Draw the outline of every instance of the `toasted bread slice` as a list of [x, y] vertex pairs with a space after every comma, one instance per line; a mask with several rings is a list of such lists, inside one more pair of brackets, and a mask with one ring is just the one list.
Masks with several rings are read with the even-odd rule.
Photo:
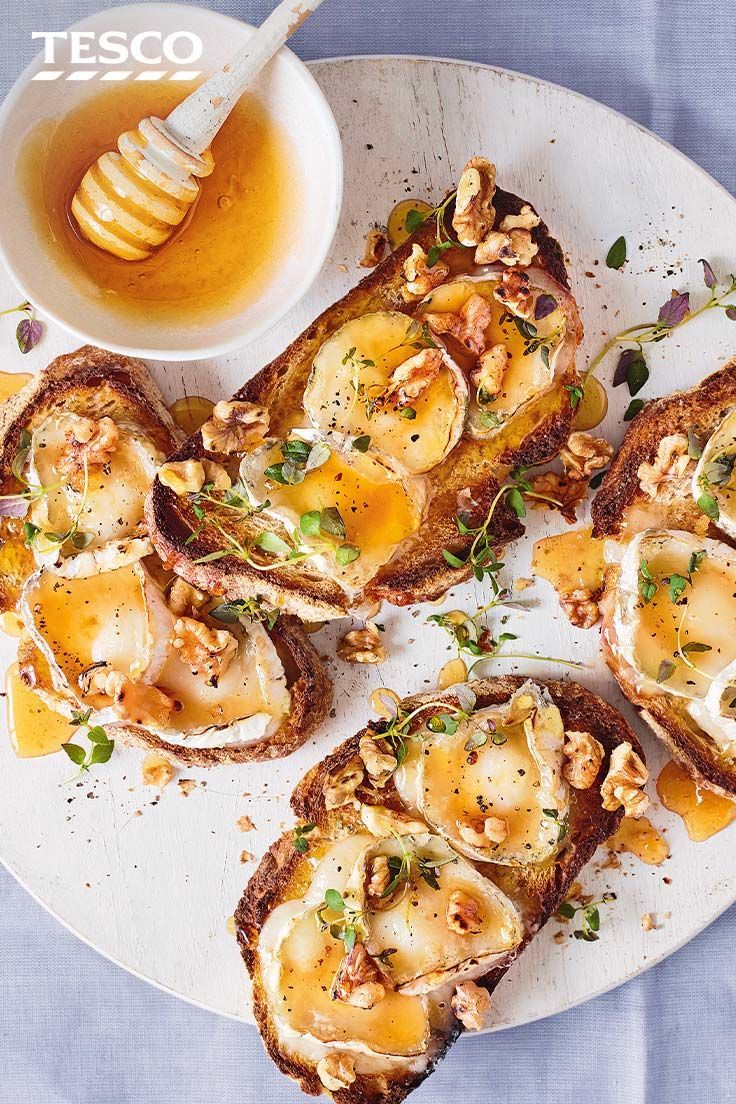
[[[312, 569], [308, 560], [278, 565], [254, 564], [235, 554], [224, 555], [223, 537], [194, 514], [190, 500], [155, 480], [146, 511], [152, 538], [161, 558], [193, 585], [240, 598], [257, 592], [274, 605], [308, 619], [330, 619], [384, 600], [400, 606], [434, 599], [471, 575], [472, 565], [451, 568], [442, 554], [446, 549], [462, 559], [467, 556], [473, 536], [457, 530], [456, 515], [464, 511], [469, 527], [481, 526], [507, 472], [516, 465], [533, 465], [551, 460], [568, 438], [573, 418], [569, 389], [576, 381], [574, 355], [583, 331], [571, 292], [561, 249], [542, 221], [531, 233], [538, 250], [530, 269], [513, 269], [556, 300], [565, 321], [564, 344], [550, 386], [527, 400], [497, 431], [481, 439], [465, 432], [438, 465], [425, 473], [426, 499], [419, 528], [396, 546], [388, 559], [351, 594], [341, 585], [335, 570]], [[317, 352], [345, 324], [374, 312], [398, 312], [410, 319], [419, 318], [420, 303], [406, 302], [401, 290], [406, 288], [404, 267], [416, 246], [430, 253], [438, 230], [432, 217], [360, 283], [326, 311], [273, 362], [260, 370], [233, 398], [267, 408], [271, 435], [283, 438], [295, 426], [307, 424], [303, 400]], [[499, 548], [520, 535], [524, 528], [503, 501], [496, 509], [489, 529], [490, 540]], [[456, 245], [440, 254], [452, 278], [482, 271], [473, 263], [473, 250]], [[260, 513], [227, 528], [242, 544], [251, 545], [265, 527], [280, 530], [277, 522]], [[509, 216], [528, 206], [518, 197], [497, 188], [494, 199], [497, 227]], [[200, 433], [193, 435], [173, 457], [173, 461], [223, 457], [205, 451]], [[444, 233], [450, 235], [452, 204], [444, 212]], [[382, 506], [376, 498], [375, 522], [383, 525]], [[499, 281], [504, 267], [501, 263], [491, 273]], [[457, 360], [459, 346], [444, 342]]]
[[[600, 792], [613, 749], [625, 743], [640, 755], [639, 743], [622, 717], [607, 702], [572, 682], [525, 683], [521, 677], [510, 676], [471, 683], [476, 702], [465, 707], [475, 711], [504, 706], [533, 686], [539, 700], [557, 706], [565, 730], [589, 732], [602, 746], [600, 763], [586, 789], [569, 789], [564, 843], [555, 832], [552, 856], [533, 863], [468, 861], [468, 851], [450, 847], [447, 861], [467, 878], [480, 876], [476, 904], [482, 904], [484, 892], [499, 894], [521, 926], [511, 949], [486, 959], [471, 958], [458, 970], [431, 971], [408, 984], [398, 976], [404, 965], [393, 958], [387, 992], [395, 1000], [423, 993], [436, 1002], [433, 1026], [421, 1055], [377, 1061], [374, 1049], [360, 1053], [345, 1042], [345, 1033], [361, 1030], [352, 1024], [331, 1046], [304, 1031], [300, 1034], [274, 1012], [273, 991], [280, 958], [286, 953], [278, 936], [281, 913], [269, 922], [276, 909], [285, 905], [289, 918], [299, 918], [299, 900], [316, 877], [318, 894], [327, 894], [331, 878], [343, 877], [344, 853], [329, 858], [335, 841], [348, 841], [359, 833], [387, 841], [401, 837], [414, 847], [425, 824], [416, 810], [399, 796], [406, 783], [393, 784], [399, 773], [372, 783], [360, 740], [377, 740], [386, 729], [386, 722], [367, 727], [306, 774], [292, 796], [292, 807], [303, 828], [285, 834], [267, 852], [249, 883], [236, 912], [237, 936], [253, 984], [256, 1019], [269, 1054], [282, 1071], [297, 1081], [304, 1092], [317, 1095], [327, 1087], [341, 1104], [401, 1101], [426, 1078], [464, 1028], [450, 1008], [454, 981], [470, 977], [491, 994], [509, 966], [556, 910], [600, 843], [617, 829], [622, 811], [605, 811]], [[461, 702], [460, 689], [409, 697], [399, 704], [402, 717], [424, 707], [421, 722]], [[433, 912], [432, 924], [445, 905], [439, 892], [425, 913], [414, 894], [427, 893], [415, 873], [417, 889], [408, 889], [407, 909], [412, 915], [410, 930]], [[348, 1074], [341, 1087], [316, 1070], [321, 1058], [329, 1054], [348, 1057]], [[416, 1011], [410, 1000], [403, 1015], [401, 1005], [385, 1009], [382, 1024], [408, 1022]], [[380, 958], [373, 926], [376, 904], [363, 937], [380, 963], [398, 952], [389, 950]], [[290, 1006], [297, 1007], [296, 977], [290, 973], [287, 982]], [[442, 939], [424, 939], [424, 929], [416, 938], [424, 946], [443, 946]], [[333, 868], [324, 876], [315, 864], [324, 858]], [[443, 870], [435, 870], [434, 889], [443, 888]], [[449, 799], [451, 782], [446, 771], [441, 781]], [[444, 938], [451, 942], [459, 928], [447, 928]], [[397, 929], [391, 929], [402, 954], [404, 945]], [[323, 952], [330, 967], [331, 953], [327, 945]], [[463, 953], [477, 955], [475, 946]]]
[[[0, 405], [0, 495], [14, 495], [23, 488], [11, 470], [21, 449], [22, 433], [31, 433], [44, 423], [62, 415], [73, 414], [98, 420], [107, 417], [118, 423], [132, 423], [139, 427], [162, 460], [181, 442], [182, 434], [175, 425], [160, 393], [143, 363], [86, 345], [72, 353], [60, 356], [19, 392]], [[24, 582], [37, 569], [37, 561], [24, 539], [23, 519], [3, 516], [0, 520], [0, 610], [5, 611], [15, 608]], [[135, 535], [144, 535], [142, 526]]]
[[[708, 541], [717, 541], [729, 556], [734, 542], [726, 517], [706, 501], [708, 514], [699, 506], [696, 494], [707, 493], [708, 487], [698, 481], [699, 459], [731, 410], [736, 409], [736, 358], [692, 388], [649, 403], [634, 419], [592, 505], [593, 536], [619, 542], [622, 547], [644, 531], [694, 534], [696, 541], [717, 551]], [[736, 798], [736, 756], [733, 750], [703, 729], [689, 712], [687, 699], [667, 693], [667, 678], [658, 686], [643, 688], [636, 671], [624, 659], [616, 641], [615, 608], [622, 581], [620, 563], [612, 562], [606, 572], [604, 596], [601, 605], [604, 612], [603, 642], [606, 660], [627, 698], [641, 710], [641, 715], [681, 765], [701, 784], [727, 797]], [[691, 457], [687, 452], [689, 433]], [[695, 587], [699, 578], [693, 574]]]
[[[236, 618], [244, 675], [251, 656], [277, 677], [280, 708], [262, 736], [220, 738], [221, 703], [213, 700], [213, 681], [191, 715], [197, 723], [178, 732], [178, 739], [166, 738], [167, 724], [132, 723], [130, 711], [112, 709], [113, 691], [98, 694], [81, 690], [80, 669], [126, 670], [120, 659], [123, 636], [135, 634], [134, 609], [118, 582], [104, 584], [104, 580], [126, 580], [132, 571], [139, 580], [144, 628], [132, 664], [144, 665], [143, 650], [161, 670], [161, 678], [175, 677], [170, 696], [183, 686], [194, 692], [189, 671], [161, 666], [162, 641], [173, 637], [177, 617], [192, 613], [189, 624], [223, 632], [224, 624], [209, 617], [206, 595], [194, 596], [196, 607], [167, 608], [170, 581], [148, 543], [143, 517], [143, 503], [155, 469], [183, 438], [144, 364], [89, 346], [55, 360], [40, 376], [0, 408], [0, 464], [2, 493], [11, 496], [47, 482], [51, 492], [31, 496], [30, 509], [42, 504], [50, 520], [54, 511], [44, 498], [64, 485], [64, 476], [37, 481], [30, 440], [40, 449], [70, 449], [67, 432], [86, 420], [110, 419], [120, 431], [117, 445], [88, 479], [87, 488], [101, 495], [101, 504], [79, 492], [84, 501], [79, 528], [90, 524], [87, 518], [117, 512], [120, 496], [120, 534], [105, 532], [78, 549], [70, 542], [33, 552], [26, 543], [23, 517], [2, 517], [4, 572], [0, 587], [2, 609], [20, 609], [26, 633], [19, 642], [19, 668], [24, 682], [52, 708], [70, 717], [91, 708], [93, 722], [101, 723], [127, 743], [158, 749], [183, 764], [202, 766], [286, 756], [303, 743], [323, 719], [330, 705], [331, 687], [317, 655], [297, 620], [287, 617], [248, 628]], [[137, 482], [130, 479], [125, 462], [139, 452], [123, 452], [128, 440], [142, 450], [147, 465]], [[35, 597], [45, 578], [51, 581], [45, 595], [53, 594], [53, 619]], [[109, 667], [99, 661], [99, 651], [107, 645], [118, 658]], [[87, 655], [93, 634], [101, 638], [93, 654]], [[173, 715], [180, 711], [185, 697], [175, 700]], [[258, 642], [249, 653], [249, 637]]]

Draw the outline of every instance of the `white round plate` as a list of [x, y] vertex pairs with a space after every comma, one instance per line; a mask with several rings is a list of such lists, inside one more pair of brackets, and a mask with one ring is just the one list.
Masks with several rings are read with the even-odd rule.
[[[706, 257], [724, 275], [736, 266], [736, 204], [719, 185], [676, 151], [622, 116], [571, 92], [510, 72], [453, 62], [388, 57], [333, 60], [311, 66], [341, 125], [345, 154], [345, 201], [339, 233], [321, 278], [298, 308], [266, 337], [238, 355], [184, 365], [151, 365], [169, 400], [185, 392], [225, 396], [274, 355], [322, 309], [359, 280], [364, 231], [406, 196], [438, 200], [453, 183], [469, 155], [481, 152], [496, 161], [501, 185], [534, 202], [566, 250], [571, 278], [587, 330], [581, 364], [597, 351], [607, 333], [653, 317], [672, 288], [691, 289], [696, 304], [704, 292], [697, 258]], [[434, 685], [439, 666], [450, 656], [442, 631], [425, 623], [429, 608], [381, 611], [390, 660], [379, 668], [360, 668], [328, 660], [335, 682], [335, 719], [290, 759], [259, 765], [178, 773], [199, 783], [188, 797], [172, 782], [160, 797], [140, 783], [141, 752], [118, 748], [109, 764], [77, 782], [66, 781], [74, 770], [63, 755], [22, 761], [0, 740], [0, 848], [5, 864], [45, 906], [82, 938], [129, 970], [175, 994], [226, 1015], [249, 1019], [249, 997], [237, 946], [226, 924], [257, 858], [291, 819], [287, 796], [307, 768], [367, 720], [367, 693], [381, 682], [405, 693]], [[619, 898], [603, 909], [600, 942], [553, 941], [558, 925], [552, 921], [502, 983], [494, 1003], [499, 1028], [555, 1013], [631, 978], [693, 937], [734, 900], [733, 827], [697, 846], [688, 840], [681, 821], [658, 806], [652, 783], [653, 821], [665, 830], [673, 855], [661, 868], [623, 855], [621, 869], [586, 869], [583, 886], [596, 895], [612, 889]], [[571, 629], [546, 583], [539, 581], [530, 593], [539, 600], [537, 610], [511, 616], [520, 651], [585, 661], [580, 680], [620, 707], [640, 735], [655, 779], [667, 757], [618, 692], [598, 656], [598, 632]], [[650, 350], [651, 377], [644, 398], [690, 385], [720, 365], [736, 349], [736, 327], [722, 317], [705, 316]], [[4, 367], [38, 369], [74, 343], [53, 326], [33, 354], [21, 359], [13, 345], [13, 320], [3, 320]], [[542, 533], [566, 528], [556, 517], [532, 511], [527, 536], [507, 553], [508, 577], [528, 576], [532, 542]], [[559, 677], [565, 671], [548, 662], [490, 663], [489, 669]], [[602, 431], [615, 444], [621, 439], [626, 396], [618, 389]], [[611, 242], [624, 233], [631, 257], [623, 272], [607, 270], [604, 259]], [[481, 588], [471, 583], [452, 592], [447, 608], [480, 606]], [[319, 651], [331, 658], [344, 622], [314, 636]], [[2, 306], [16, 302], [16, 292], [7, 278], [0, 287]], [[643, 913], [655, 913], [661, 927], [645, 933], [640, 922]], [[235, 824], [247, 814], [256, 828], [243, 834]], [[610, 380], [614, 365], [607, 362], [602, 375]]]

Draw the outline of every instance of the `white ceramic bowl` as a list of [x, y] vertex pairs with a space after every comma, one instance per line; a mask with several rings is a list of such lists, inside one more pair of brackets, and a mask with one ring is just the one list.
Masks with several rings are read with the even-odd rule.
[[[5, 173], [3, 202], [0, 206], [0, 257], [25, 296], [45, 315], [82, 339], [118, 352], [164, 360], [186, 360], [225, 354], [261, 336], [300, 300], [319, 274], [333, 239], [342, 200], [342, 155], [338, 130], [328, 103], [311, 74], [290, 50], [283, 48], [251, 88], [283, 130], [290, 145], [298, 152], [302, 181], [299, 201], [290, 212], [289, 248], [258, 297], [233, 316], [211, 323], [154, 324], [144, 313], [123, 317], [106, 303], [104, 296], [70, 282], [51, 244], [39, 236], [21, 173], [15, 171], [25, 136], [41, 120], [58, 118], [101, 91], [100, 79], [35, 81], [31, 77], [44, 67], [41, 54], [19, 77], [0, 110], [0, 145]], [[215, 12], [176, 3], [142, 3], [108, 9], [75, 24], [73, 30], [128, 32], [130, 37], [143, 30], [160, 31], [164, 36], [180, 29], [197, 33], [203, 41], [202, 78], [234, 54], [253, 33], [253, 27]], [[68, 44], [57, 43], [58, 69], [70, 70]], [[136, 73], [147, 67], [132, 60], [123, 67]]]

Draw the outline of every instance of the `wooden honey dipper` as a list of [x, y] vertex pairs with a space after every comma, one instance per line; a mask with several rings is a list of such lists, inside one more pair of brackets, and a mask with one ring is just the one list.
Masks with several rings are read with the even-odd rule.
[[319, 7], [323, 0], [283, 0], [234, 58], [177, 106], [165, 120], [153, 117], [142, 120], [138, 127], [119, 136], [117, 151], [106, 152], [87, 170], [72, 199], [71, 210], [81, 233], [90, 241], [112, 255], [131, 261], [143, 260], [170, 237], [198, 197], [200, 189], [198, 179], [210, 175], [215, 167], [209, 146], [248, 85], [306, 19]]

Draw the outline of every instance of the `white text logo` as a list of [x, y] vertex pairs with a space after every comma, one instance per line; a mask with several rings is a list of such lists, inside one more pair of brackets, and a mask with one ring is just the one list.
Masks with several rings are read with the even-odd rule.
[[[51, 81], [61, 79], [83, 81], [97, 77], [105, 81], [120, 81], [130, 78], [141, 81], [170, 80], [187, 81], [197, 79], [202, 70], [190, 68], [202, 57], [203, 43], [199, 36], [191, 32], [181, 30], [164, 35], [159, 31], [143, 31], [131, 36], [121, 31], [105, 31], [98, 35], [94, 31], [32, 32], [32, 38], [44, 40], [43, 68], [33, 76], [32, 80]], [[132, 61], [136, 63], [137, 71], [128, 67]]]

